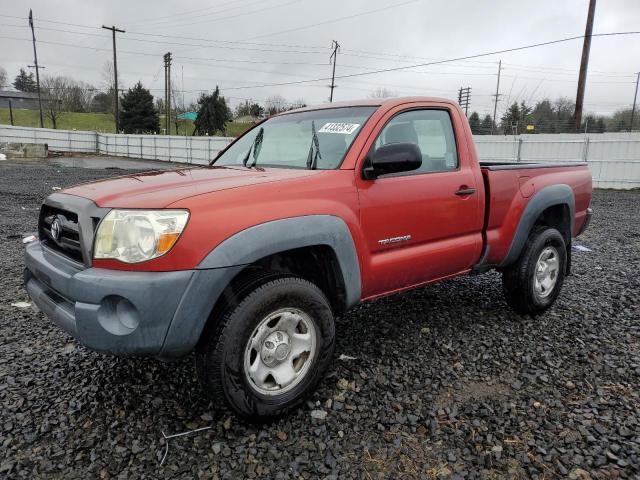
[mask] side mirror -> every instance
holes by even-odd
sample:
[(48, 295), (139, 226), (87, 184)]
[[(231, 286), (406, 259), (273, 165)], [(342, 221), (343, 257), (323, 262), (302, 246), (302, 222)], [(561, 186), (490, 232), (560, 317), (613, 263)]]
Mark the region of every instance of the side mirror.
[(422, 155), (418, 146), (411, 143), (392, 143), (381, 147), (370, 153), (366, 161), (363, 171), (363, 179), (372, 180), (381, 175), (416, 170), (422, 165)]

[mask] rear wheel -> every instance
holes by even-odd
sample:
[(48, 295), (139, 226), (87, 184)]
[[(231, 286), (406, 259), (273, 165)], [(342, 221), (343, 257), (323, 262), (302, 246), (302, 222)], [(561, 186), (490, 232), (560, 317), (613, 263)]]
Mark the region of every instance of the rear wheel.
[(257, 420), (280, 416), (303, 402), (321, 379), (332, 359), (335, 334), (333, 316), (327, 299), (319, 288), (306, 280), (295, 277), (283, 277), (254, 286), (236, 305), (226, 308), (214, 326), (206, 332), (196, 351), (196, 366), (201, 384), (215, 402), (223, 401), (239, 415), (250, 420)]
[(535, 315), (543, 312), (554, 303), (561, 289), (565, 275), (567, 259), (566, 246), (563, 238), (558, 230), (546, 227), (538, 227), (531, 233), (523, 250), (518, 260), (503, 271), (503, 290), (508, 304), (518, 313)]

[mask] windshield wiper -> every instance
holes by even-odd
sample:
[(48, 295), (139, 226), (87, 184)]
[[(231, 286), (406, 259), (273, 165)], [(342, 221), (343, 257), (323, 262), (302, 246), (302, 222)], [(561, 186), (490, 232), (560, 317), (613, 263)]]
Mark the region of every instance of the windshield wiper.
[(253, 161), (249, 168), (253, 167), (256, 165), (258, 154), (259, 156), (261, 146), (263, 139), (264, 133), (264, 129), (265, 128), (261, 127), (252, 144), (246, 154), (243, 160), (243, 166), (247, 167), (247, 164), (253, 150)]
[[(315, 123), (312, 119), (311, 125), (312, 127), (312, 137), (306, 165), (307, 169), (316, 169), (316, 163), (318, 158), (322, 159), (320, 152), (319, 143), (315, 127)], [(314, 153), (314, 146), (315, 148), (315, 156)]]

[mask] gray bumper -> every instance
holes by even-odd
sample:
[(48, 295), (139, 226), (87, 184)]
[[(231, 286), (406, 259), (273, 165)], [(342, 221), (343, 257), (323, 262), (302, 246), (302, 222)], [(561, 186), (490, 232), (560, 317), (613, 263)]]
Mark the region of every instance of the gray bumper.
[(587, 208), (586, 213), (585, 220), (579, 231), (576, 235), (577, 236), (581, 235), (588, 227), (590, 224), (592, 219), (593, 213), (593, 209), (591, 208)]
[(194, 347), (217, 299), (224, 288), (241, 267), (165, 272), (141, 272), (86, 268), (44, 247), (38, 241), (27, 245), (25, 256), (25, 286), (32, 300), (51, 320), (90, 349), (120, 355), (141, 355), (171, 358), (188, 354)]

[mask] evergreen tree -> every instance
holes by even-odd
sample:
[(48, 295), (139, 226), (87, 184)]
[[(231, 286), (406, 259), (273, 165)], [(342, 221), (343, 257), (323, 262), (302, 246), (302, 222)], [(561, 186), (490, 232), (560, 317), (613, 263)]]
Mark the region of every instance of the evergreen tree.
[(112, 99), (108, 94), (103, 92), (99, 92), (93, 97), (90, 109), (93, 112), (97, 112), (108, 113), (110, 110)]
[[(608, 119), (607, 131), (616, 132), (626, 131), (630, 131), (631, 127), (631, 108), (627, 109), (621, 109), (616, 111), (613, 116)], [(638, 128), (639, 123), (637, 117), (634, 120), (634, 128)]]
[(236, 118), (249, 115), (251, 116), (260, 117), (265, 110), (257, 103), (252, 103), (245, 99), (245, 102), (241, 103), (236, 107), (235, 114)]
[(580, 131), (582, 133), (604, 133), (606, 129), (604, 119), (603, 117), (597, 117), (591, 114), (586, 116), (582, 123)]
[(482, 121), (480, 128), (482, 134), (488, 135), (495, 131), (495, 126), (493, 120), (491, 116), (487, 114)]
[(37, 85), (34, 79), (34, 75), (31, 71), (28, 75), (25, 70), (21, 68), (13, 83), (14, 89), (25, 92), (37, 92)]
[(262, 107), (257, 103), (253, 103), (250, 107), (250, 115), (254, 116), (255, 117), (261, 117), (264, 113), (264, 108)]
[(537, 133), (555, 133), (557, 128), (557, 120), (556, 113), (550, 101), (545, 99), (537, 103), (532, 112), (532, 122), (535, 126)]
[(139, 81), (134, 87), (129, 89), (121, 98), (120, 115), (120, 128), (126, 133), (159, 132), (160, 128), (158, 113), (154, 105), (153, 98), (149, 90), (145, 89)]
[(481, 131), (481, 124), (480, 117), (478, 113), (474, 111), (469, 117), (468, 121), (472, 132), (475, 135), (483, 133)]
[(196, 132), (200, 135), (212, 135), (219, 131), (224, 133), (226, 122), (232, 120), (232, 115), (230, 110), (227, 105), (226, 100), (220, 94), (218, 86), (216, 86), (214, 92), (209, 95), (203, 93), (198, 100), (198, 108), (197, 117), (194, 123), (194, 135)]
[(526, 106), (524, 101), (519, 104), (516, 102), (513, 103), (501, 118), (501, 127), (505, 135), (510, 134), (518, 134), (526, 131), (526, 125), (531, 122), (531, 115), (532, 111), (530, 107)]

